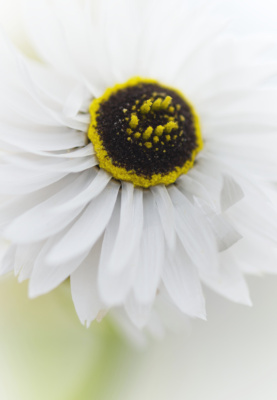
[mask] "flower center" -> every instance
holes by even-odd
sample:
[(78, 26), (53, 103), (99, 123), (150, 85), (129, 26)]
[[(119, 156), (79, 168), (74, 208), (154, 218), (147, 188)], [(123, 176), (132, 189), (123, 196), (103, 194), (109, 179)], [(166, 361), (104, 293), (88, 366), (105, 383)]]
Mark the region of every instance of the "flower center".
[(134, 186), (148, 187), (162, 183), (167, 185), (173, 183), (181, 174), (185, 174), (193, 165), (196, 154), (201, 150), (203, 145), (198, 118), (193, 108), (180, 92), (148, 79), (134, 78), (125, 83), (116, 85), (112, 88), (107, 89), (103, 96), (93, 101), (90, 107), (91, 121), (88, 137), (93, 144), (100, 167), (112, 174), (115, 179), (133, 182)]

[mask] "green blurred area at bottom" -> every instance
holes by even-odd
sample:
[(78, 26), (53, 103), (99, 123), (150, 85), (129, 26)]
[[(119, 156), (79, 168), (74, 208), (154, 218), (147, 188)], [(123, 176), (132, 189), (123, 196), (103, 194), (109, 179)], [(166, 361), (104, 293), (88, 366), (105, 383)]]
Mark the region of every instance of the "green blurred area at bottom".
[(33, 300), (28, 299), (27, 292), (27, 283), (19, 284), (13, 276), (0, 279), (0, 400), (7, 400), (102, 400), (120, 398), (121, 387), (125, 385), (132, 357), (132, 350), (107, 317), (100, 323), (94, 322), (89, 329), (82, 326), (76, 315), (70, 296), (70, 289), (68, 281), (52, 292)]

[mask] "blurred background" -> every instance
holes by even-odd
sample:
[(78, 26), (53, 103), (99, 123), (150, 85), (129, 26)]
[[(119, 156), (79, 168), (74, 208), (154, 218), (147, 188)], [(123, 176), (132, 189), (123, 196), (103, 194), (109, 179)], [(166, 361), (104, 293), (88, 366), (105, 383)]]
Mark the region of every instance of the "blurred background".
[[(19, 284), (11, 275), (0, 279), (0, 400), (117, 400), (169, 400), (277, 400), (277, 276), (249, 277), (248, 281), (254, 306), (249, 308), (231, 303), (211, 292), (206, 290), (208, 322), (193, 321), (191, 334), (169, 334), (164, 340), (152, 341), (144, 348), (136, 348), (126, 341), (108, 319), (100, 324), (94, 323), (88, 330), (81, 325), (75, 313), (70, 297), (69, 286), (67, 282), (53, 292), (35, 300), (27, 300), (27, 283)], [(276, 13), (277, 5), (274, 0), (225, 0), (217, 2), (216, 12), (229, 16), (234, 20), (229, 29), (244, 35), (256, 31), (277, 35)], [(0, 0), (0, 22), (18, 45), (26, 51), (30, 52), (21, 22), (19, 4), (24, 4), (24, 0)]]

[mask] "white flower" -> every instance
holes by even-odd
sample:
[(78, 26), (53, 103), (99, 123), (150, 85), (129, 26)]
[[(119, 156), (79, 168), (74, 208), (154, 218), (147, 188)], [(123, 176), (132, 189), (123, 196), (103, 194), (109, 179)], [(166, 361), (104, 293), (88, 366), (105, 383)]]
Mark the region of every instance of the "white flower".
[[(158, 329), (159, 320), (171, 317), (172, 305), (187, 316), (205, 318), (205, 303), (201, 286), (201, 281), (232, 301), (251, 304), (243, 273), (257, 273), (275, 270), (276, 255), (274, 251), (277, 236), (276, 193), (272, 183), (276, 178), (277, 163), (275, 141), (277, 91), (260, 84), (277, 71), (275, 63), (257, 61), (270, 42), (260, 37), (238, 39), (220, 34), (225, 25), (207, 10), (189, 6), (185, 1), (87, 1), (82, 7), (72, 0), (66, 2), (56, 1), (54, 6), (42, 1), (28, 1), (24, 3), (27, 25), (31, 40), (43, 63), (24, 58), (6, 40), (2, 40), (0, 131), (0, 143), (3, 150), (0, 174), (0, 189), (4, 202), (0, 210), (2, 236), (12, 243), (2, 262), (1, 273), (14, 270), (20, 280), (29, 279), (29, 295), (33, 297), (49, 292), (70, 276), (72, 297), (81, 322), (88, 324), (96, 318), (101, 319), (110, 308), (119, 314), (124, 308), (134, 324), (139, 327), (149, 324), (150, 329)], [(184, 144), (188, 155), (178, 152)], [(176, 92), (171, 87), (181, 90), (185, 99)]]

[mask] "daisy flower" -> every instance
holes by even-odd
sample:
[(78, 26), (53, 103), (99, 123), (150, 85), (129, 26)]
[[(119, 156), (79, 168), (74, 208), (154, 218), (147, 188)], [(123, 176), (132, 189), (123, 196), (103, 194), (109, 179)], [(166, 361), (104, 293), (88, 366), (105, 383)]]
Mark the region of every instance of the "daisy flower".
[(0, 175), (1, 209), (1, 235), (10, 245), (1, 263), (1, 274), (14, 270), (20, 281), (29, 279), (29, 295), (33, 297), (47, 293), (70, 277), (73, 302), (81, 322), (88, 325), (95, 319), (100, 320), (108, 312), (128, 315), (133, 324), (140, 328), (147, 326), (154, 331), (161, 322), (169, 320), (175, 311), (190, 317), (206, 318), (202, 283), (231, 300), (247, 305), (251, 304), (243, 273), (274, 272), (276, 259), (275, 250), (277, 235), (276, 191), (272, 182), (276, 179), (277, 160), (275, 142), (277, 91), (263, 83), (277, 72), (276, 62), (265, 61), (262, 53), (273, 43), (265, 37), (237, 38), (225, 35), (226, 21), (213, 17), (208, 4), (191, 8), (188, 1), (174, 0), (168, 1), (87, 1), (81, 4), (73, 0), (49, 2), (27, 0), (24, 4), (26, 26), (31, 42), (39, 57), (39, 61), (27, 59), (3, 37), (1, 43), (0, 142), (2, 150)]

